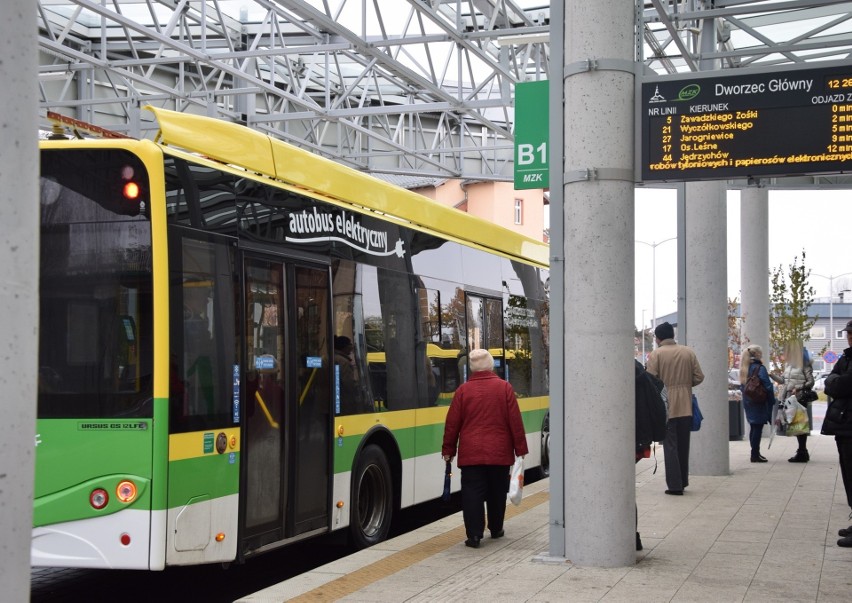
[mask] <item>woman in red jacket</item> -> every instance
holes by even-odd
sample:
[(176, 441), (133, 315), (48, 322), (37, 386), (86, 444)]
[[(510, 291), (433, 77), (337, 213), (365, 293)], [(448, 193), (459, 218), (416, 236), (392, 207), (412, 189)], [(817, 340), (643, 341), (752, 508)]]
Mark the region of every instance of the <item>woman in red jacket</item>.
[(469, 359), (471, 374), (470, 379), (456, 390), (446, 418), (442, 452), (445, 461), (451, 461), (458, 451), (457, 465), (461, 468), (463, 518), (467, 535), (466, 546), (477, 548), (484, 534), (485, 516), (483, 505), (487, 506), (488, 524), (492, 539), (504, 536), (503, 526), (511, 466), (516, 456), (525, 456), (528, 452), (525, 432), (517, 399), (510, 384), (493, 373), (494, 359), (487, 350), (477, 349), (470, 352)]

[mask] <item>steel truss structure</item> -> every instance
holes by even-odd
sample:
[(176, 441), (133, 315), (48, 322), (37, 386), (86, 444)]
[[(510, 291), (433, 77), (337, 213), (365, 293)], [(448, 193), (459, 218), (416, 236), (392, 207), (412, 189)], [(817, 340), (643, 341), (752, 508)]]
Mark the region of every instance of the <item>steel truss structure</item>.
[[(512, 180), (514, 88), (517, 83), (549, 77), (549, 0), (37, 0), (40, 57), (39, 80), (42, 114), (52, 111), (137, 137), (150, 136), (156, 127), (148, 113), (139, 110), (146, 104), (202, 114), (241, 123), (356, 168), (369, 172), (476, 180)], [(636, 0), (636, 60), (649, 74), (693, 71), (713, 60), (722, 70), (849, 58), (852, 51), (852, 3), (823, 0)], [(713, 44), (701, 44), (703, 32), (714, 32)]]

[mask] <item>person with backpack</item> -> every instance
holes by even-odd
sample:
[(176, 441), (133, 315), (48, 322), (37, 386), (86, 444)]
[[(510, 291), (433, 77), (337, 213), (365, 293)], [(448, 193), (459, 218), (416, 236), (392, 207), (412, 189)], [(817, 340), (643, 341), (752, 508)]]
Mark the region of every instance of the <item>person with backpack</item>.
[[(637, 463), (644, 458), (649, 458), (651, 447), (654, 442), (661, 442), (665, 440), (666, 432), (667, 412), (665, 387), (663, 383), (648, 373), (639, 361), (634, 359), (635, 367), (635, 421), (636, 441), (635, 462)], [(643, 547), (638, 529), (638, 506), (636, 512), (636, 551), (642, 551)]]
[[(740, 373), (740, 381), (743, 394), (743, 405), (747, 421), (750, 426), (749, 438), (751, 446), (751, 462), (763, 463), (768, 460), (760, 454), (760, 445), (763, 429), (763, 425), (770, 422), (772, 410), (777, 402), (772, 384), (767, 370), (762, 363), (762, 347), (756, 344), (752, 344), (747, 347), (741, 360)], [(749, 380), (757, 380), (755, 387), (750, 387)]]

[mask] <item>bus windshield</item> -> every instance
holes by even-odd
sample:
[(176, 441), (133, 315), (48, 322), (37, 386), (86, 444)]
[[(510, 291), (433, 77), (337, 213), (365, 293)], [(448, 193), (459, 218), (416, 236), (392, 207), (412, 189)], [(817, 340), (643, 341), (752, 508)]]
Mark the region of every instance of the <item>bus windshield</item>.
[(41, 155), (40, 199), (41, 214), (38, 418), (93, 418), (148, 417), (152, 416), (152, 283), (149, 181), (144, 165), (132, 152), (115, 149), (43, 151)]

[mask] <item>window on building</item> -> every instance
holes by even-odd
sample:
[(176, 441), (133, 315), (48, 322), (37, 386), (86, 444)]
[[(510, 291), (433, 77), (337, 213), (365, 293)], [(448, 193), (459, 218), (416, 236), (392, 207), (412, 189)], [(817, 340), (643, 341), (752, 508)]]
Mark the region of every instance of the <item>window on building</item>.
[(514, 199), (514, 224), (519, 225), (523, 224), (523, 199)]
[(809, 334), (811, 339), (826, 339), (826, 331), (825, 327), (815, 327), (817, 326), (811, 328)]

